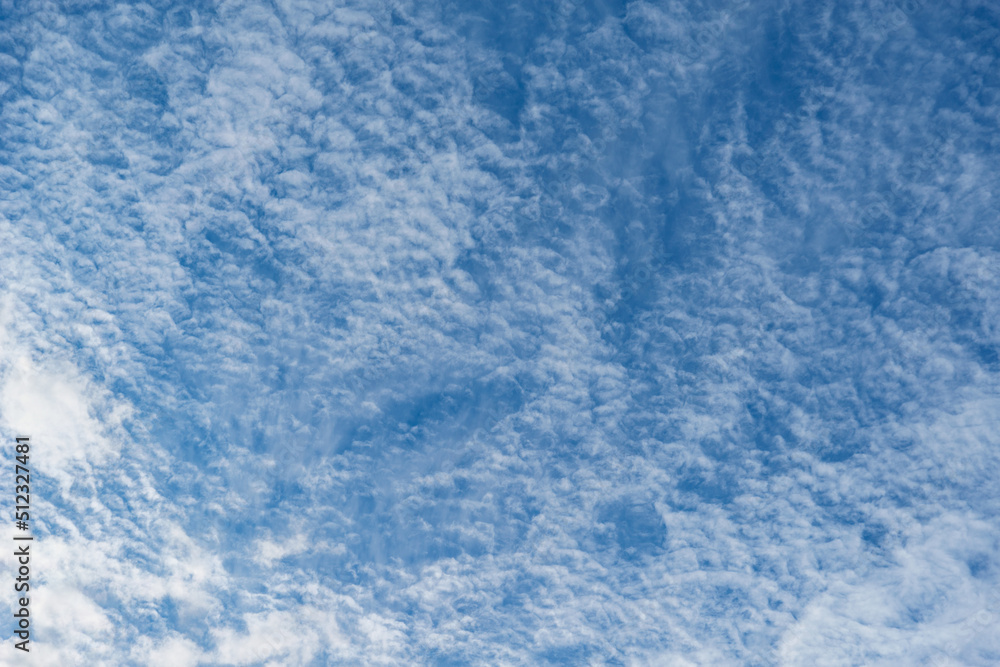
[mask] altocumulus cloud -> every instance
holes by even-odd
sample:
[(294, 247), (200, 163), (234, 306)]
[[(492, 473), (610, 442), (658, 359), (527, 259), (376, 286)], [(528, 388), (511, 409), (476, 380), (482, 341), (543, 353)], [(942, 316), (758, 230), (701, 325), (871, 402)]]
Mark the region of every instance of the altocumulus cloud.
[(997, 207), (1000, 15), (989, 3), (900, 2), (517, 3), (265, 2), (176, 3), (29, 2), (0, 4), (0, 425), (4, 435), (33, 434), (37, 547), (33, 661), (48, 665), (350, 664), (989, 665), (1000, 663), (997, 526), (1000, 341), (1000, 230)]

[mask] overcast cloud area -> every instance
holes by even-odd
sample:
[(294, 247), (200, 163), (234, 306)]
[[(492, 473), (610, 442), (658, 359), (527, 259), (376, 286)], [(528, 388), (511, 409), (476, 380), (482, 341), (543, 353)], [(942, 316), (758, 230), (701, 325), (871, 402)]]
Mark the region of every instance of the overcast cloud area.
[(0, 596), (1, 665), (804, 665), (1000, 665), (1000, 183), (1000, 10), (993, 1), (611, 2), (252, 2), (120, 4), (2, 0), (0, 29), (0, 437), (31, 434), (34, 542), (31, 660), (13, 650), (13, 591)]

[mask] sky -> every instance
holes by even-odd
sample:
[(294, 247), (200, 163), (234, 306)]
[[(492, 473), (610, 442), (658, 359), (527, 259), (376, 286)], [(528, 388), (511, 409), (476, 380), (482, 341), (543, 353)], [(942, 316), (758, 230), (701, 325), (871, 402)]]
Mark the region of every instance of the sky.
[[(1000, 664), (1000, 216), (1000, 10), (990, 1), (707, 0), (647, 2), (255, 1), (112, 3), (85, 0), (0, 0), (0, 434), (12, 497), (14, 435), (32, 435), (32, 654), (14, 650), (13, 621), (0, 626), (0, 665), (312, 665), (991, 666)], [(16, 597), (5, 583), (0, 610), (10, 620)], [(0, 577), (14, 578), (10, 555)]]

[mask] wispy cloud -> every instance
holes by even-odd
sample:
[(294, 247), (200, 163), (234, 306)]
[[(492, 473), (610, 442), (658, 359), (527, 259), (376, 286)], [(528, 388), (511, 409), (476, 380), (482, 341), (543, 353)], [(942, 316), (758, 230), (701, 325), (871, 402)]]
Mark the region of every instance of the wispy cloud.
[(38, 664), (298, 664), (995, 664), (996, 382), (998, 352), (995, 178), (995, 18), (986, 4), (965, 11), (918, 2), (683, 6), (667, 3), (476, 7), (248, 2), (174, 8), (23, 5), (3, 16), (0, 169), (0, 420), (6, 437), (29, 430), (38, 443)]

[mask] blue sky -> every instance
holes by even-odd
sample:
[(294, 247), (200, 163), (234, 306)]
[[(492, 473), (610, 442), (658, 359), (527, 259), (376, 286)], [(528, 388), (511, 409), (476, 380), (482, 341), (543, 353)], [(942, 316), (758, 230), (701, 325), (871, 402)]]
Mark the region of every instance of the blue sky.
[[(32, 434), (36, 558), (32, 665), (995, 665), (1000, 663), (1000, 425), (999, 14), (994, 2), (720, 2), (440, 3), (378, 2), (60, 3), (29, 0), (0, 6), (0, 431)], [(5, 646), (0, 664), (25, 664)]]

